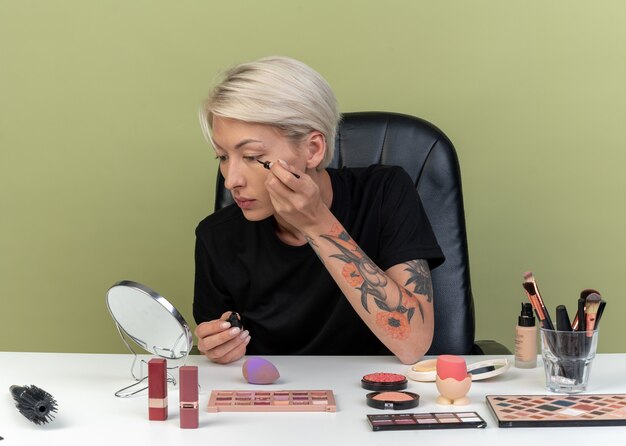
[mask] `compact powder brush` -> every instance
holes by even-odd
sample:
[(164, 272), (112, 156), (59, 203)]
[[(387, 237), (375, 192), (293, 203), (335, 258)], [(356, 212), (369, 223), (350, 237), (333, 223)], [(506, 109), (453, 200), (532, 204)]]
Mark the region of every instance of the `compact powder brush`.
[(392, 373), (372, 373), (364, 376), (361, 381), (361, 384), (364, 389), (378, 391), (384, 391), (403, 390), (407, 388), (407, 379), (404, 375)]
[(383, 391), (381, 392), (372, 392), (367, 394), (366, 397), (367, 405), (374, 408), (385, 410), (389, 409), (396, 410), (401, 410), (410, 409), (419, 406), (419, 395), (411, 392), (401, 391)]

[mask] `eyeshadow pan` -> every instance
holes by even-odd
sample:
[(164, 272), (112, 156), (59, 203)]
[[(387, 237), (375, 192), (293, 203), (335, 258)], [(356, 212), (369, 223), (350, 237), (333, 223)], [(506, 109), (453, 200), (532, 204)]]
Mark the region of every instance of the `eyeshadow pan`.
[(428, 424), (437, 423), (437, 421), (435, 418), (429, 417), (430, 418), (420, 419), (419, 418), (418, 423), (423, 424)]
[(440, 421), (438, 422), (443, 423), (456, 423), (459, 421), (453, 418), (443, 418), (438, 420)]
[(465, 422), (478, 422), (482, 421), (481, 419), (475, 416), (470, 416), (472, 417), (467, 416), (469, 417), (464, 417), (462, 420)]
[(574, 406), (572, 406), (576, 409), (587, 411), (593, 410), (597, 407), (595, 406), (585, 404), (578, 404)]
[(336, 412), (335, 398), (332, 390), (317, 390), (309, 391), (305, 390), (259, 391), (260, 392), (215, 390), (211, 392), (207, 409), (210, 412), (276, 412), (281, 411), (314, 412)]
[(414, 398), (408, 393), (398, 392), (381, 392), (376, 394), (371, 397), (376, 400), (387, 401), (392, 401), (396, 402), (403, 401), (408, 401)]
[(387, 425), (394, 424), (394, 421), (390, 419), (386, 419), (388, 420), (380, 420), (372, 421), (373, 424), (380, 425)]
[(556, 401), (552, 403), (552, 404), (564, 406), (570, 406), (575, 404), (574, 402), (566, 400), (559, 400), (561, 401)]

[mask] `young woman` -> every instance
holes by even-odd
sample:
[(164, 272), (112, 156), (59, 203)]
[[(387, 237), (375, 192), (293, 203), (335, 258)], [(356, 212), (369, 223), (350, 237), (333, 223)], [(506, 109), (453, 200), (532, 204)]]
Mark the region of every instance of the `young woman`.
[[(283, 57), (270, 57), (233, 67), (214, 88), (201, 111), (202, 125), (215, 150), (226, 186), (236, 203), (209, 215), (196, 229), (196, 267), (194, 305), (199, 350), (216, 363), (230, 363), (247, 354), (267, 355), (274, 354), (367, 355), (394, 353), (403, 363), (414, 363), (427, 352), (433, 337), (433, 296), (429, 270), (444, 259), (410, 177), (401, 168), (376, 165), (359, 169), (330, 169), (336, 131), (340, 116), (332, 89), (320, 75), (302, 62)], [(244, 331), (226, 321), (233, 310), (241, 315)]]

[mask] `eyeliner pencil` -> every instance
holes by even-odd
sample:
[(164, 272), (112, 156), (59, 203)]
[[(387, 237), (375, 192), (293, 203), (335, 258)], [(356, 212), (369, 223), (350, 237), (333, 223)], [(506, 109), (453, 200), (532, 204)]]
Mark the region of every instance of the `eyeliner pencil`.
[[(264, 168), (269, 170), (271, 168), (272, 162), (268, 161), (262, 161), (257, 159), (257, 162), (263, 165)], [(300, 177), (298, 174), (291, 172), (290, 171), (295, 178), (299, 179)]]

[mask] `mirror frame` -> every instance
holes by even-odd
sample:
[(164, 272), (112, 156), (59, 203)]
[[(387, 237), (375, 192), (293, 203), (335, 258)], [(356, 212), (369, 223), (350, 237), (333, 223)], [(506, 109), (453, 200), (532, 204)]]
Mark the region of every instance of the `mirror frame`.
[[(131, 339), (144, 350), (150, 354), (154, 354), (167, 359), (179, 359), (188, 357), (193, 346), (193, 340), (190, 328), (181, 314), (171, 303), (157, 292), (150, 288), (140, 283), (129, 280), (118, 281), (108, 289), (106, 295), (106, 300), (107, 308), (119, 331)], [(171, 356), (165, 356), (160, 354), (156, 351), (152, 351), (148, 350), (131, 335), (119, 322), (111, 308), (109, 301), (109, 294), (113, 289), (118, 287), (124, 287), (133, 288), (141, 292), (152, 299), (166, 310), (176, 321), (181, 328), (183, 332), (182, 334), (186, 340), (187, 350), (185, 354), (177, 357)], [(135, 353), (128, 344), (122, 335), (124, 341), (131, 352)]]

